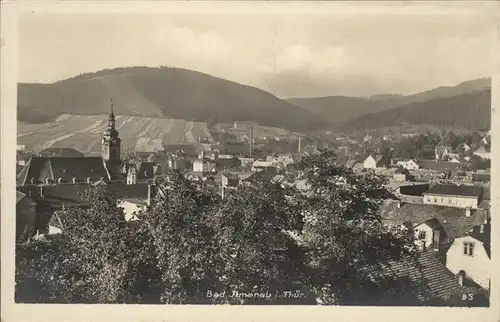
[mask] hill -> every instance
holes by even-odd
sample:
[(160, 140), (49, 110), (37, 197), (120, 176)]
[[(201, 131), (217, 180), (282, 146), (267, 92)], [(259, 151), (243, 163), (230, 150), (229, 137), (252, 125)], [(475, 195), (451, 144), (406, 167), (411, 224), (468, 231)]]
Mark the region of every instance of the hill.
[(189, 121), (216, 123), (230, 123), (236, 121), (252, 121), (262, 125), (297, 130), (302, 130), (323, 126), (327, 123), (315, 114), (280, 99), (269, 93), (253, 87), (243, 85), (190, 70), (166, 67), (153, 68), (143, 67), (131, 67), (107, 70), (81, 75), (51, 84), (18, 84), (18, 120), (27, 123), (44, 123), (52, 121), (62, 114), (85, 115), (107, 114), (109, 110), (110, 98), (114, 99), (116, 115), (183, 119)]
[(473, 130), (490, 128), (491, 116), (491, 89), (476, 92), (458, 95), (450, 97), (445, 97), (430, 99), (426, 101), (407, 104), (400, 107), (384, 110), (377, 113), (372, 113), (366, 114), (342, 124), (342, 128), (349, 131), (364, 130), (385, 127), (389, 127), (413, 125), (427, 125), (460, 129)]
[(343, 123), (369, 113), (377, 113), (386, 110), (399, 107), (418, 102), (422, 102), (433, 99), (451, 97), (464, 94), (480, 92), (491, 88), (491, 79), (487, 78), (482, 78), (461, 83), (455, 86), (443, 86), (426, 91), (406, 96), (401, 95), (383, 94), (364, 98), (356, 97), (334, 96), (307, 98), (294, 98), (286, 99), (286, 101), (315, 113), (337, 124)]

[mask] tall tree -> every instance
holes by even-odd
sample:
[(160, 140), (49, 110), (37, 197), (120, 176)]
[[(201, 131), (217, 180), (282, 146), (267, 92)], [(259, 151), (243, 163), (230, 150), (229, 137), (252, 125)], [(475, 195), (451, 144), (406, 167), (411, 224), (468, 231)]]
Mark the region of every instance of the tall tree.
[[(321, 155), (312, 156), (303, 160), (307, 182), (310, 186), (310, 192), (302, 197), (306, 214), (303, 234), (310, 265), (314, 272), (311, 277), (317, 292), (321, 293), (320, 297), (325, 303), (354, 304), (358, 301), (371, 301), (392, 291), (399, 291), (398, 287), (380, 287), (389, 285), (385, 281), (384, 269), (380, 263), (390, 260), (397, 261), (415, 255), (412, 239), (409, 235), (391, 232), (384, 228), (379, 211), (381, 201), (389, 196), (383, 187), (384, 179), (371, 174), (357, 177), (352, 170), (336, 164), (334, 152), (324, 151)], [(400, 299), (400, 294), (395, 293), (391, 300)]]
[(16, 274), (20, 280), (36, 280), (40, 288), (49, 291), (50, 297), (41, 300), (68, 303), (121, 303), (138, 302), (154, 293), (155, 282), (154, 255), (148, 248), (147, 232), (126, 222), (123, 210), (117, 204), (116, 198), (103, 187), (89, 189), (83, 196), (89, 206), (88, 208), (67, 207), (58, 214), (64, 227), (61, 235), (52, 236), (47, 240), (37, 240), (17, 247), (19, 263)]

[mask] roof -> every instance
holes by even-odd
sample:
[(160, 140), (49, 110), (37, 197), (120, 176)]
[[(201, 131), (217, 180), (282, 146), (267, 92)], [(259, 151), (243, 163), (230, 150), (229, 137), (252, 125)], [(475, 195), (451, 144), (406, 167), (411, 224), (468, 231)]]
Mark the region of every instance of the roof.
[(423, 194), (451, 195), (454, 196), (460, 196), (475, 197), (479, 198), (482, 193), (482, 188), (477, 186), (457, 185), (435, 185)]
[(137, 167), (137, 173), (138, 179), (150, 179), (154, 178), (155, 172), (155, 163), (151, 162), (140, 162)]
[(53, 157), (83, 157), (84, 155), (83, 153), (75, 149), (71, 148), (58, 148), (52, 147), (41, 151), (37, 154), (40, 156)]
[(348, 160), (345, 166), (350, 168), (354, 166), (356, 164), (356, 160)]
[(225, 172), (226, 173), (222, 173), (221, 176), (223, 176), (230, 180), (238, 180), (239, 178), (237, 173), (233, 173)]
[(26, 195), (25, 194), (21, 192), (16, 190), (16, 204), (20, 202)]
[(478, 148), (474, 153), (489, 153), (484, 146), (482, 146)]
[(392, 261), (382, 264), (384, 276), (401, 278), (408, 277), (411, 284), (416, 285), (417, 298), (422, 301), (435, 299), (448, 300), (451, 295), (461, 294), (459, 293), (465, 289), (458, 282), (458, 278), (440, 262), (433, 252), (422, 252), (418, 254), (417, 263), (415, 263), (410, 260)]
[(484, 222), (484, 218), (487, 216), (487, 212), (480, 210), (471, 213), (471, 216), (467, 217), (464, 209), (429, 205), (423, 204), (402, 204), (400, 208), (397, 207), (398, 202), (388, 200), (381, 206), (381, 216), (383, 221), (391, 226), (396, 226), (404, 223), (409, 222), (415, 225), (425, 222), (434, 218), (438, 220), (449, 238), (454, 238), (462, 235), (473, 227), (479, 225)]
[(94, 182), (104, 178), (104, 180), (109, 180), (109, 174), (101, 157), (42, 157), (32, 156), (18, 176), (17, 186), (30, 184), (33, 177), (35, 183), (45, 183), (47, 178), (56, 183), (60, 177), (62, 183), (72, 183), (73, 178), (76, 178), (76, 182), (87, 182), (88, 177)]
[[(82, 195), (84, 193), (93, 186), (85, 184), (63, 184), (59, 185), (47, 186), (43, 187), (43, 197), (38, 196), (36, 197), (38, 201), (43, 201), (48, 206), (58, 208), (63, 205), (68, 206), (83, 206), (87, 204)], [(148, 184), (145, 183), (128, 185), (119, 183), (113, 183), (105, 186), (109, 191), (115, 194), (118, 199), (130, 199), (134, 198), (139, 199), (147, 199), (148, 195)]]
[(419, 166), (425, 169), (435, 170), (440, 171), (455, 170), (459, 170), (461, 166), (466, 163), (457, 163), (444, 161), (428, 160), (422, 160), (418, 162)]

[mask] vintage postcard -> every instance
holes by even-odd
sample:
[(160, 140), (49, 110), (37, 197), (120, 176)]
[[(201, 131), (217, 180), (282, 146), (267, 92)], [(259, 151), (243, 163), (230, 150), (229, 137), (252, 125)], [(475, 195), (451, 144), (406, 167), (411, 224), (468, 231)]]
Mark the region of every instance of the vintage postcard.
[(249, 320), (366, 320), (483, 321), (498, 320), (494, 257), (495, 230), (490, 228), (497, 206), (494, 127), (498, 129), (500, 40), (500, 6), (498, 2), (271, 2), (251, 1), (59, 2), (3, 1), (2, 6), (2, 173), (2, 321), (39, 320)]

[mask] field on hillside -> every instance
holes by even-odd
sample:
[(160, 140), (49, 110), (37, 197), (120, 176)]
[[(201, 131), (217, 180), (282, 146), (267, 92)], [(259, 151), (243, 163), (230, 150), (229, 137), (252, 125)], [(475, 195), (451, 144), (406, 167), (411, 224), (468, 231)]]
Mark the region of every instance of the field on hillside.
[[(84, 153), (99, 152), (101, 146), (100, 141), (103, 133), (107, 127), (107, 115), (66, 115), (59, 116), (55, 122), (42, 124), (28, 124), (18, 121), (17, 138), (17, 143), (25, 145), (27, 150), (38, 151), (51, 147), (57, 148), (61, 147), (74, 148)], [(198, 137), (203, 136), (211, 138), (206, 123), (188, 121), (177, 119), (169, 119), (128, 116), (116, 116), (116, 126), (122, 140), (122, 152), (126, 153), (135, 151), (138, 140), (145, 141), (159, 139), (165, 144), (194, 143)]]
[[(289, 136), (298, 135), (297, 133), (291, 132), (284, 129), (273, 127), (254, 125), (254, 137), (266, 137), (285, 136)], [(224, 123), (220, 123), (215, 126), (216, 130), (222, 132), (226, 132), (238, 136), (246, 136), (250, 135), (250, 126), (242, 123), (238, 124), (236, 128), (234, 128), (233, 124)]]

